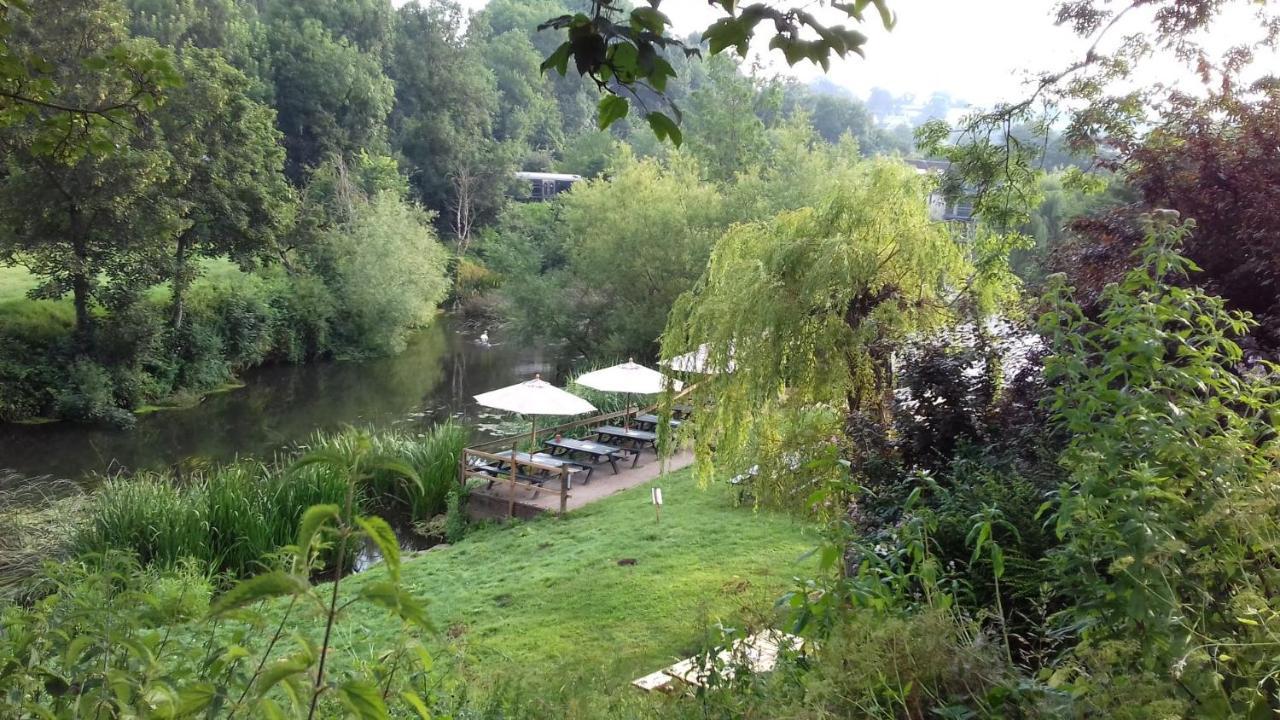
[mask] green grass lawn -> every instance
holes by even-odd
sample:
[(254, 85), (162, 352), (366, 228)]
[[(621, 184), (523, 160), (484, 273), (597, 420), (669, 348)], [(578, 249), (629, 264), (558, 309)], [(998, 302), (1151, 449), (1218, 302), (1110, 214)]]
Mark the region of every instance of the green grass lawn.
[[(550, 689), (589, 685), (592, 693), (615, 693), (628, 682), (699, 650), (709, 625), (775, 621), (772, 604), (792, 585), (792, 578), (813, 569), (799, 559), (818, 541), (816, 528), (788, 516), (732, 506), (730, 491), (720, 485), (702, 489), (685, 469), (661, 480), (666, 502), (660, 524), (656, 523), (647, 486), (624, 492), (557, 519), (549, 518), (508, 528), (490, 527), (451, 547), (433, 551), (406, 562), (403, 571), (405, 587), (430, 601), (430, 614), (442, 633), (437, 646), (461, 657), (468, 677), (479, 684), (512, 680)], [(381, 611), (371, 608), (345, 615), (337, 642), (366, 657), (391, 643), (396, 628)], [(351, 586), (383, 577), (383, 569), (375, 568), (350, 580)], [(618, 565), (621, 559), (635, 559), (635, 565)]]
[[(10, 266), (0, 265), (0, 307), (10, 302), (26, 300), (26, 292), (39, 283), (39, 279), (22, 266)], [(238, 266), (228, 258), (205, 258), (198, 261), (202, 270), (202, 282), (221, 283), (243, 273)], [(167, 301), (169, 294), (167, 282), (148, 289), (147, 296), (154, 301)], [(64, 299), (68, 304), (70, 299)]]
[(15, 300), (24, 299), (26, 292), (36, 285), (38, 281), (24, 267), (0, 265), (0, 304)]

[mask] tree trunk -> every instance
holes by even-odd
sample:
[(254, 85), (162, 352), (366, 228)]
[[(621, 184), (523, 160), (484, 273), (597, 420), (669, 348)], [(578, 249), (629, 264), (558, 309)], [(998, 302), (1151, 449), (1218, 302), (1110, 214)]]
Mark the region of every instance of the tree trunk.
[(90, 291), (90, 285), (87, 275), (83, 272), (76, 272), (73, 276), (72, 284), (76, 321), (76, 330), (77, 342), (81, 350), (91, 350), (94, 344), (93, 322), (89, 307)]
[(81, 234), (79, 216), (74, 208), (71, 212), (69, 228), (72, 239), (72, 247), (75, 259), (72, 275), (72, 287), (76, 320), (75, 332), (78, 349), (83, 352), (92, 351), (94, 344), (94, 331), (90, 305), (92, 287), (89, 272), (89, 262), (87, 245)]
[(188, 285), (187, 268), (187, 248), (188, 244), (185, 234), (178, 237), (175, 255), (174, 270), (171, 282), (172, 299), (171, 318), (171, 329), (176, 332), (181, 329), (184, 318), (184, 306), (185, 294)]

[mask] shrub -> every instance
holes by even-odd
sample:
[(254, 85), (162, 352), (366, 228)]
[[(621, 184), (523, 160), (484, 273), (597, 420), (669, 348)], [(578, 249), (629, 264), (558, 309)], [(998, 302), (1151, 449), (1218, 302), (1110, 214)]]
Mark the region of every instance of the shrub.
[(448, 290), (446, 252), (436, 239), (426, 214), (389, 193), (383, 193), (358, 208), (352, 221), (334, 228), (325, 235), (326, 250), (332, 258), (334, 291), (338, 303), (339, 327), (346, 354), (381, 354), (400, 351), (410, 330), (429, 323)]
[(278, 321), (274, 329), (273, 354), (277, 358), (296, 363), (328, 354), (332, 351), (336, 308), (333, 295), (321, 279), (313, 275), (301, 274), (291, 275), (278, 268), (269, 268), (263, 272), (270, 289), (271, 299)]
[(84, 358), (78, 358), (69, 367), (64, 385), (54, 392), (54, 408), (58, 416), (93, 423), (105, 423), (127, 428), (132, 427), (136, 420), (132, 414), (116, 404), (115, 389), (109, 372), (99, 364)]
[(222, 277), (218, 283), (197, 283), (191, 290), (188, 304), (191, 315), (210, 328), (220, 339), (222, 361), (234, 369), (250, 367), (260, 364), (271, 355), (275, 338), (275, 328), (278, 321), (266, 284), (258, 275), (236, 274)]
[(70, 305), (48, 301), (15, 300), (0, 304), (0, 389), (0, 423), (21, 420), (53, 412), (53, 391), (63, 385), (64, 371), (74, 323), (74, 315)]
[(1144, 678), (1163, 683), (1168, 697), (1189, 698), (1199, 717), (1242, 717), (1269, 713), (1276, 701), (1274, 678), (1280, 620), (1275, 608), (1275, 579), (1280, 571), (1280, 494), (1277, 489), (1275, 417), (1280, 416), (1280, 397), (1273, 376), (1236, 374), (1243, 353), (1235, 341), (1254, 326), (1250, 318), (1226, 309), (1224, 300), (1184, 286), (1195, 266), (1176, 252), (1193, 226), (1166, 212), (1144, 218), (1147, 234), (1140, 266), (1103, 292), (1097, 319), (1088, 319), (1059, 278), (1053, 284), (1042, 325), (1055, 342), (1045, 371), (1055, 386), (1053, 405), (1057, 422), (1073, 435), (1061, 459), (1069, 474), (1062, 486), (1056, 525), (1065, 545), (1055, 556), (1060, 586), (1072, 602), (1064, 616), (1081, 631), (1079, 690), (1100, 690), (1094, 700), (1104, 716), (1127, 703), (1127, 678)]

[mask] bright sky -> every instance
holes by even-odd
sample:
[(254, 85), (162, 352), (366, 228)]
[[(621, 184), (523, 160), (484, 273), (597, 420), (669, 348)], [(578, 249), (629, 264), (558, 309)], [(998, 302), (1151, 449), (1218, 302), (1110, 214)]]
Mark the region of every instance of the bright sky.
[[(1052, 12), (1058, 0), (890, 0), (899, 20), (893, 32), (885, 32), (876, 20), (859, 29), (870, 36), (865, 60), (855, 56), (834, 62), (827, 77), (864, 98), (874, 86), (883, 87), (896, 94), (913, 93), (921, 99), (938, 90), (949, 92), (955, 98), (982, 105), (1021, 96), (1022, 81), (1037, 72), (1058, 69), (1083, 55), (1088, 43), (1052, 23)], [(666, 0), (661, 7), (681, 34), (701, 29), (718, 17), (705, 0)], [(1207, 44), (1218, 49), (1257, 35), (1258, 24), (1248, 8), (1237, 7), (1220, 20)], [(1153, 62), (1145, 81), (1178, 84), (1195, 82), (1181, 64), (1167, 60)], [(804, 63), (788, 69), (778, 52), (763, 54), (769, 72), (789, 73), (807, 80), (822, 74), (820, 68)], [(1109, 37), (1116, 41), (1124, 32), (1148, 24), (1150, 16), (1131, 12)], [(459, 0), (467, 8), (481, 9), (487, 0)], [(1270, 67), (1280, 66), (1273, 55)]]

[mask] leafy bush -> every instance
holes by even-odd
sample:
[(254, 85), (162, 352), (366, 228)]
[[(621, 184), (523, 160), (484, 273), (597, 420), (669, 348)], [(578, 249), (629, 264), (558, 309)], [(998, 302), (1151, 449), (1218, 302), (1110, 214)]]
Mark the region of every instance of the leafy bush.
[(74, 323), (74, 313), (69, 305), (47, 301), (13, 300), (0, 305), (0, 389), (0, 423), (31, 418), (51, 411), (53, 390), (61, 385), (62, 366), (69, 347)]
[(274, 329), (273, 355), (288, 362), (300, 362), (328, 354), (333, 349), (335, 316), (337, 311), (332, 294), (319, 277), (305, 274), (288, 275), (278, 268), (269, 268), (265, 273), (270, 282), (272, 300), (278, 321)]
[(274, 350), (275, 330), (282, 320), (272, 302), (272, 291), (285, 290), (270, 287), (260, 276), (237, 274), (224, 277), (217, 283), (198, 283), (191, 291), (188, 301), (190, 314), (196, 317), (221, 339), (220, 359), (231, 368), (238, 369), (255, 366), (269, 358)]
[[(419, 637), (431, 628), (424, 601), (400, 585), (400, 554), (391, 530), (381, 518), (358, 515), (354, 502), (372, 444), (367, 437), (353, 442), (351, 454), (317, 453), (302, 459), (298, 467), (322, 466), (343, 478), (346, 487), (338, 503), (308, 507), (287, 552), (272, 564), (279, 568), (239, 583), (215, 599), (204, 567), (187, 562), (166, 570), (143, 567), (136, 559), (116, 553), (48, 568), (49, 595), (31, 605), (0, 606), (0, 707), (7, 717), (271, 717), (316, 718), (346, 714), (363, 718), (388, 718), (391, 710), (427, 717), (436, 700), (426, 691), (432, 662)], [(401, 625), (395, 641), (369, 658), (346, 657), (331, 644), (341, 623), (340, 610), (355, 601), (387, 610)], [(368, 541), (380, 549), (387, 579), (365, 582), (355, 597), (338, 608), (343, 572), (359, 543)], [(291, 620), (296, 623), (304, 608), (323, 608), (310, 633), (296, 632), (292, 651), (282, 641)], [(313, 586), (308, 577), (327, 553), (335, 553), (338, 579), (326, 587)], [(353, 671), (337, 673), (334, 666), (341, 659)], [(397, 469), (413, 482), (412, 470), (402, 465)]]
[(58, 416), (93, 423), (105, 423), (127, 428), (135, 423), (134, 416), (116, 404), (115, 392), (111, 377), (107, 370), (93, 361), (79, 357), (69, 366), (64, 385), (56, 390), (54, 396), (54, 407)]
[(382, 193), (363, 205), (358, 206), (351, 221), (333, 228), (325, 237), (326, 251), (330, 256), (334, 271), (333, 288), (338, 300), (339, 329), (345, 352), (353, 354), (399, 352), (409, 331), (429, 323), (449, 287), (446, 272), (446, 253), (435, 237), (426, 213), (388, 193)]
[(1167, 211), (1143, 218), (1147, 231), (1141, 265), (1104, 291), (1096, 320), (1086, 317), (1059, 278), (1050, 291), (1051, 310), (1041, 320), (1055, 347), (1045, 369), (1055, 385), (1053, 407), (1057, 421), (1072, 434), (1061, 461), (1069, 474), (1062, 487), (1056, 529), (1066, 542), (1055, 557), (1060, 585), (1071, 601), (1065, 617), (1081, 633), (1073, 684), (1103, 714), (1120, 713), (1137, 687), (1160, 688), (1173, 702), (1166, 712), (1218, 717), (1269, 714), (1279, 699), (1274, 681), (1280, 624), (1274, 582), (1280, 570), (1280, 509), (1275, 422), (1280, 415), (1280, 389), (1269, 374), (1238, 375), (1242, 352), (1236, 341), (1254, 325), (1249, 317), (1227, 310), (1223, 299), (1181, 286), (1196, 267), (1176, 251), (1194, 225)]

